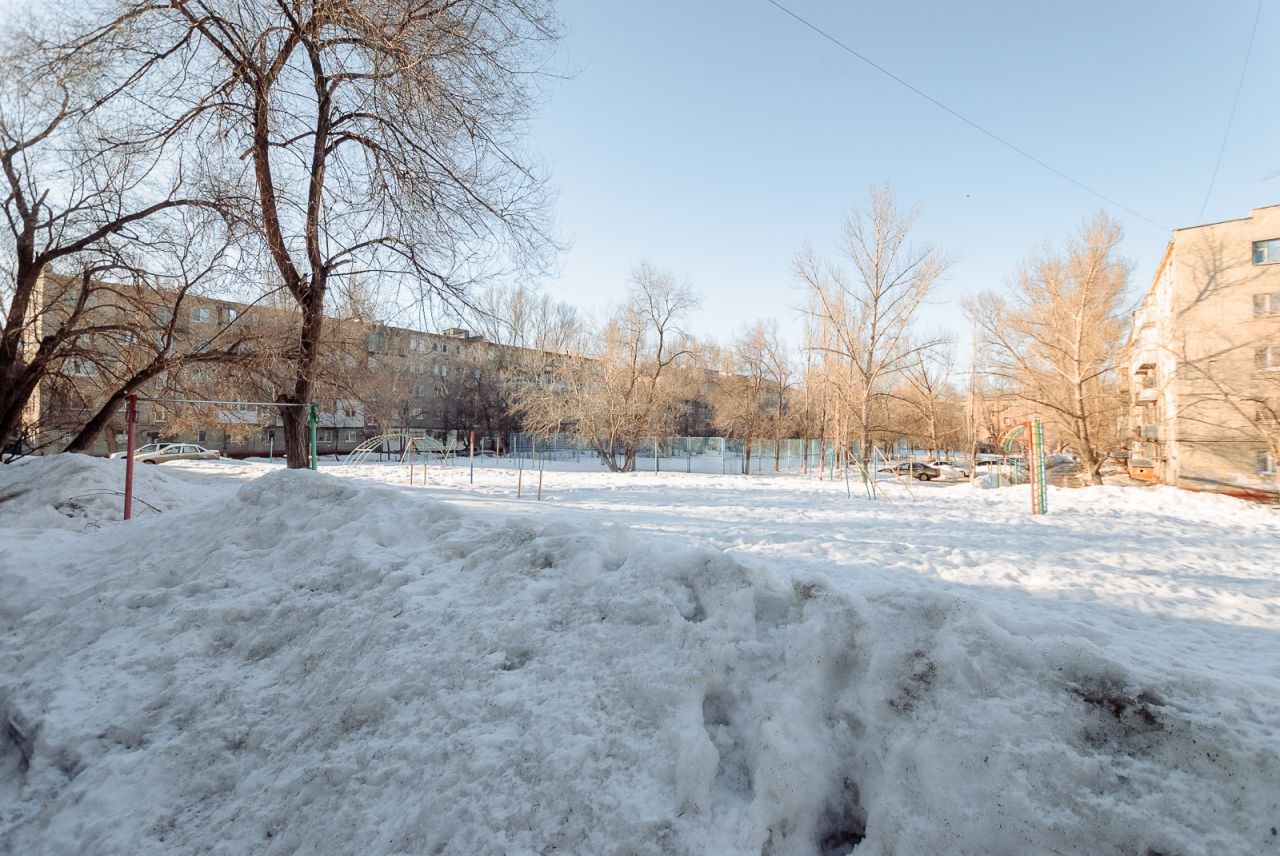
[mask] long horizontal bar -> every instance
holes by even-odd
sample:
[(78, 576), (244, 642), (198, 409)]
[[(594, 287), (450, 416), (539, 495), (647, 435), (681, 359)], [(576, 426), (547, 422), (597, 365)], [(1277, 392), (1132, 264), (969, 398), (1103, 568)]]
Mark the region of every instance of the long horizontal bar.
[(257, 402), (251, 401), (235, 401), (213, 400), (187, 399), (140, 397), (136, 400), (141, 401), (165, 403), (203, 404), (216, 405), (239, 405), (273, 407), (309, 407), (310, 403)]

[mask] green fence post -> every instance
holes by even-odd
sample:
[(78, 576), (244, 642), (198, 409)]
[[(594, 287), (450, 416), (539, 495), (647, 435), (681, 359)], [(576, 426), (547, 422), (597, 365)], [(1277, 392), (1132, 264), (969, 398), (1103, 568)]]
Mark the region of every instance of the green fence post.
[(310, 470), (317, 470), (318, 466), (317, 436), (318, 416), (318, 405), (314, 402), (310, 404), (309, 423), (310, 465)]

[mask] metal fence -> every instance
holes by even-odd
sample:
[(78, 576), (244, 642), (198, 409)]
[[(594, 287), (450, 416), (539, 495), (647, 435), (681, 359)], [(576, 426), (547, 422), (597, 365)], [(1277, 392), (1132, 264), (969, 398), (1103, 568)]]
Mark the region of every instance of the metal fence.
[[(635, 462), (636, 471), (717, 474), (765, 474), (771, 472), (818, 474), (831, 478), (843, 477), (846, 469), (854, 480), (860, 479), (864, 462), (853, 458), (846, 460), (835, 443), (818, 439), (788, 438), (776, 444), (771, 440), (759, 440), (752, 443), (749, 464), (744, 441), (729, 438), (672, 436), (644, 438), (638, 446)], [(543, 469), (550, 462), (579, 464), (584, 470), (604, 467), (597, 450), (574, 435), (518, 433), (502, 436), (476, 434), (474, 438), (475, 466)], [(415, 444), (407, 450), (413, 456), (439, 457), (446, 466), (465, 463), (472, 451), (469, 434), (458, 430), (438, 442), (444, 451), (432, 452)], [(998, 486), (1024, 484), (1027, 480), (1026, 468), (1013, 459), (997, 459), (979, 464), (978, 475), (991, 479)], [(865, 462), (868, 472), (883, 471), (901, 461), (928, 457), (924, 451), (899, 448), (887, 456), (877, 448), (872, 451), (872, 461)], [(394, 440), (380, 444), (371, 454), (401, 458), (407, 448)], [(621, 452), (615, 457), (619, 466), (624, 463)], [(949, 458), (964, 458), (953, 454)]]
[[(821, 440), (787, 439), (776, 444), (771, 440), (753, 441), (749, 463), (744, 442), (722, 437), (670, 437), (645, 438), (638, 445), (635, 469), (645, 471), (725, 474), (746, 472), (807, 471), (834, 465), (836, 452), (829, 442), (825, 448)], [(600, 456), (596, 450), (576, 437), (566, 434), (543, 435), (513, 434), (508, 439), (502, 455), (514, 465), (536, 467), (549, 461), (598, 462)], [(619, 451), (617, 461), (622, 465), (623, 455)]]

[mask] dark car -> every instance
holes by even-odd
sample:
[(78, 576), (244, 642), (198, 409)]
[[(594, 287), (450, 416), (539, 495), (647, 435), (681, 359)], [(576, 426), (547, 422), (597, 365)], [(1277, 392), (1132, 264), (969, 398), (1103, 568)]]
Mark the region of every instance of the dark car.
[(901, 475), (908, 475), (922, 481), (927, 481), (941, 477), (941, 471), (937, 468), (928, 464), (912, 461), (905, 461), (893, 466), (879, 470), (881, 471)]

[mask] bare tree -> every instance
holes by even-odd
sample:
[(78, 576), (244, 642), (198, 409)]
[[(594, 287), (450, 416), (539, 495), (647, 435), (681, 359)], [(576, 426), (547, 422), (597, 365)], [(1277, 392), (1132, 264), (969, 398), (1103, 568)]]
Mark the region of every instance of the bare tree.
[(1122, 229), (1102, 211), (1069, 240), (1061, 252), (1045, 246), (1021, 265), (1008, 297), (988, 291), (978, 295), (969, 307), (986, 347), (989, 374), (1011, 386), (1021, 400), (1043, 412), (1072, 443), (1093, 483), (1101, 485), (1102, 447), (1115, 440), (1119, 400), (1115, 387), (1115, 364), (1124, 338), (1122, 310), (1129, 265), (1115, 255)]
[[(8, 239), (0, 250), (6, 264), (0, 283), (0, 439), (13, 433), (42, 381), (56, 381), (63, 364), (104, 366), (112, 358), (95, 349), (106, 339), (142, 335), (141, 320), (157, 309), (165, 280), (205, 279), (225, 242), (212, 241), (212, 254), (197, 254), (195, 234), (222, 234), (225, 228), (208, 199), (189, 193), (183, 182), (184, 160), (178, 138), (149, 123), (153, 115), (139, 109), (122, 118), (118, 109), (125, 87), (153, 60), (139, 57), (137, 65), (121, 64), (111, 51), (54, 49), (37, 31), (7, 31), (3, 37), (4, 66), (0, 71), (0, 182)], [(153, 358), (174, 359), (168, 341), (163, 349), (152, 347)]]
[(762, 367), (767, 383), (767, 396), (771, 410), (769, 425), (774, 443), (774, 471), (780, 470), (782, 440), (788, 436), (794, 422), (791, 417), (789, 395), (794, 382), (791, 358), (785, 343), (779, 336), (776, 322), (770, 321), (763, 325)]
[(459, 418), (466, 424), (492, 435), (501, 435), (525, 429), (516, 403), (523, 389), (547, 385), (554, 368), (564, 362), (562, 356), (583, 347), (583, 321), (576, 308), (523, 285), (490, 287), (478, 292), (467, 318), (474, 331), (488, 343), (472, 350), (460, 376)]
[[(557, 36), (549, 2), (542, 0), (280, 0), (230, 0), (215, 6), (195, 0), (156, 4), (142, 0), (119, 0), (113, 18), (83, 41), (101, 40), (126, 27), (145, 53), (167, 57), (159, 67), (172, 83), (168, 112), (197, 133), (203, 155), (217, 164), (215, 193), (226, 201), (249, 200), (240, 217), (254, 228), (271, 272), (293, 298), (300, 315), (298, 344), (292, 360), (292, 383), (277, 396), (283, 405), (312, 401), (322, 352), (322, 327), (335, 295), (354, 279), (382, 284), (405, 299), (465, 301), (469, 286), (500, 266), (536, 268), (552, 246), (542, 222), (546, 208), (542, 182), (516, 148), (547, 45)], [(304, 408), (281, 408), (290, 467), (306, 466)]]
[(495, 286), (484, 289), (477, 294), (466, 317), (476, 332), (489, 342), (509, 348), (546, 353), (566, 353), (580, 342), (583, 322), (578, 310), (571, 304), (558, 301), (525, 285)]
[(936, 344), (932, 339), (912, 337), (913, 321), (927, 296), (952, 263), (951, 258), (930, 244), (911, 244), (910, 233), (917, 212), (899, 210), (888, 186), (872, 187), (867, 211), (852, 213), (844, 224), (843, 252), (853, 266), (851, 272), (825, 262), (807, 248), (797, 256), (795, 268), (808, 293), (820, 337), (808, 345), (819, 350), (827, 364), (828, 376), (843, 400), (840, 414), (841, 432), (855, 438), (862, 455), (866, 455), (876, 432), (890, 429), (884, 419), (890, 388), (917, 359), (919, 354)]
[(918, 353), (917, 358), (905, 371), (907, 388), (900, 399), (917, 419), (920, 427), (915, 433), (916, 439), (924, 442), (932, 453), (940, 453), (951, 448), (951, 444), (961, 442), (965, 436), (964, 423), (958, 404), (958, 395), (950, 382), (954, 369), (954, 353), (949, 343), (945, 342), (932, 350)]
[(517, 409), (532, 430), (547, 433), (563, 430), (572, 432), (595, 449), (612, 471), (633, 471), (641, 439), (665, 433), (680, 404), (690, 396), (689, 374), (679, 370), (693, 352), (679, 323), (697, 303), (689, 287), (676, 281), (672, 275), (644, 263), (634, 269), (629, 297), (610, 320), (576, 351), (548, 364), (545, 371), (519, 388), (516, 398)]
[(721, 354), (719, 370), (712, 383), (713, 424), (728, 437), (742, 441), (744, 453), (743, 474), (750, 474), (751, 454), (757, 440), (767, 431), (770, 414), (770, 402), (765, 398), (770, 389), (770, 379), (766, 363), (767, 335), (764, 324), (758, 324), (737, 334), (727, 350)]

